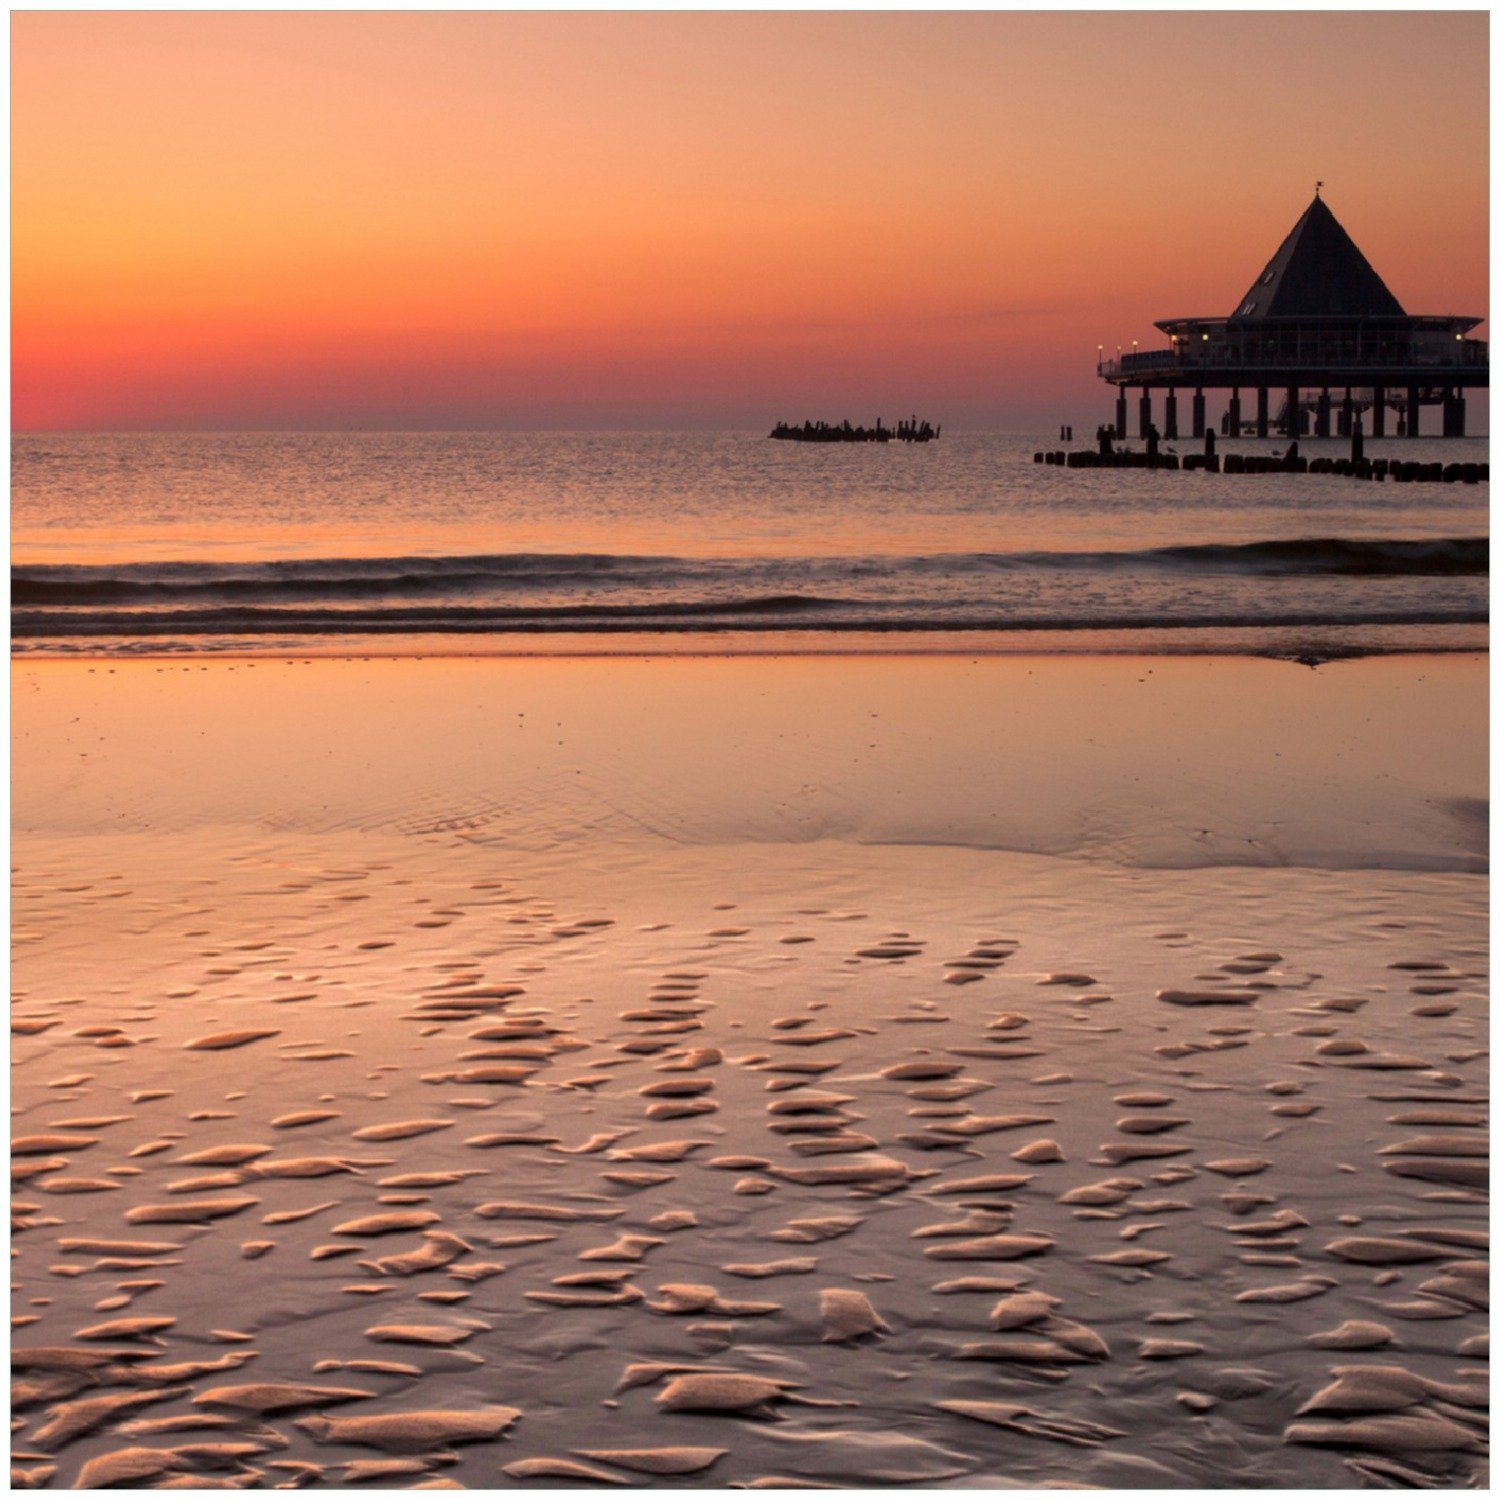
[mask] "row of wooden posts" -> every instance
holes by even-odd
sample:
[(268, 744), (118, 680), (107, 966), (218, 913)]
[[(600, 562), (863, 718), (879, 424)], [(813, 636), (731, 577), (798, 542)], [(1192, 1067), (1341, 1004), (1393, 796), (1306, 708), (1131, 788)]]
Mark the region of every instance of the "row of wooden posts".
[(1047, 450), (1034, 453), (1034, 462), (1077, 468), (1145, 468), (1231, 474), (1295, 473), (1330, 474), (1370, 481), (1472, 483), (1488, 481), (1488, 464), (1475, 462), (1423, 462), (1365, 458), (1362, 422), (1356, 417), (1351, 433), (1348, 458), (1318, 457), (1310, 460), (1301, 456), (1299, 441), (1291, 441), (1284, 452), (1269, 455), (1232, 453), (1219, 456), (1213, 429), (1204, 432), (1202, 453), (1183, 455), (1160, 452), (1161, 437), (1154, 424), (1148, 425), (1144, 452), (1115, 448), (1116, 432), (1103, 424), (1097, 430), (1097, 450)]
[(1183, 455), (1124, 450), (1103, 454), (1090, 450), (1048, 450), (1034, 453), (1034, 462), (1076, 469), (1107, 468), (1143, 468), (1231, 474), (1328, 474), (1370, 481), (1468, 483), (1488, 482), (1488, 463), (1426, 462), (1392, 460), (1306, 458), (1299, 455), (1195, 454)]

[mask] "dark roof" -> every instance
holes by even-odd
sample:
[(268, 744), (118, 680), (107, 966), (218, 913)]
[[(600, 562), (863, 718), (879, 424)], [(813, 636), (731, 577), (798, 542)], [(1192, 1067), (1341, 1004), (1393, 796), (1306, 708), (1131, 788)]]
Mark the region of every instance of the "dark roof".
[(1320, 196), (1316, 196), (1230, 316), (1236, 321), (1284, 318), (1335, 317), (1404, 317), (1403, 309)]

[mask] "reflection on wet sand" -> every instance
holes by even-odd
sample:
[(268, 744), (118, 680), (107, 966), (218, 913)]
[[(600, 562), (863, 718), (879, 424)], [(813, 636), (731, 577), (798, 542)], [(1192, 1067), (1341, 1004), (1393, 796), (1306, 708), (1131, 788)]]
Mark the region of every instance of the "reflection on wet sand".
[[(1483, 796), (1483, 773), (1459, 749), (1402, 761), (1377, 745), (1380, 716), (1460, 714), (1482, 667), (1452, 660), (1302, 669), (1243, 661), (1217, 679), (1201, 664), (1043, 663), (941, 671), (746, 663), (636, 664), (633, 678), (578, 664), (336, 663), (174, 670), (33, 663), (17, 669), (15, 1469), (21, 1485), (224, 1487), (374, 1483), (427, 1488), (500, 1484), (1474, 1484), (1487, 1430), (1485, 887), (1446, 800)], [(1195, 766), (1181, 830), (1150, 828), (1174, 765), (1163, 724)], [(1322, 788), (1367, 789), (1383, 774), (1393, 790), (1332, 846), (1341, 804), (1315, 809)], [(1111, 755), (1093, 752), (1084, 689), (1149, 710), (1113, 716)], [(1009, 714), (1053, 746), (1051, 762), (1010, 757)], [(674, 735), (628, 730), (662, 694), (678, 705)], [(1282, 821), (1277, 853), (1212, 853)], [(1217, 816), (1205, 845), (1191, 803)]]

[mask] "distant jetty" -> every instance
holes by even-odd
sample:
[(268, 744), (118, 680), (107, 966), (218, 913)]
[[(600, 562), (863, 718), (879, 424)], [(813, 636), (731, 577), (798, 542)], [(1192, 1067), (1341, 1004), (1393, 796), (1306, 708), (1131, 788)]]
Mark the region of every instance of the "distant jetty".
[(1284, 454), (1218, 454), (1213, 430), (1204, 434), (1204, 453), (1196, 454), (1161, 453), (1155, 424), (1149, 427), (1144, 452), (1115, 448), (1112, 429), (1099, 427), (1097, 449), (1035, 451), (1033, 462), (1069, 468), (1140, 468), (1191, 471), (1228, 475), (1299, 474), (1329, 474), (1374, 482), (1419, 483), (1431, 482), (1476, 484), (1490, 480), (1488, 462), (1407, 462), (1385, 458), (1365, 459), (1362, 424), (1357, 417), (1348, 458), (1321, 456), (1310, 459), (1301, 455), (1299, 441), (1292, 441)]
[(841, 424), (807, 421), (800, 425), (778, 422), (770, 434), (771, 439), (804, 442), (930, 442), (941, 437), (941, 424), (936, 425), (913, 418), (899, 422), (894, 429), (885, 426), (880, 418), (873, 427), (853, 426), (847, 419)]

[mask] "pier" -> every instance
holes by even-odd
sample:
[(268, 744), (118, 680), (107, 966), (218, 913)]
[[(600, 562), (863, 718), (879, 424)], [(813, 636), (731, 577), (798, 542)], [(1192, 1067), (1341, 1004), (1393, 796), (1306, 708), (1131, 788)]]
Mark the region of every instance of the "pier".
[(1099, 345), (1097, 375), (1116, 389), (1114, 437), (1127, 436), (1133, 396), (1142, 438), (1155, 426), (1155, 399), (1161, 397), (1161, 439), (1202, 438), (1207, 428), (1206, 392), (1229, 392), (1220, 425), (1226, 437), (1351, 437), (1358, 417), (1367, 418), (1370, 438), (1423, 436), (1427, 409), (1437, 408), (1441, 437), (1465, 436), (1467, 389), (1488, 387), (1488, 343), (1467, 336), (1483, 319), (1471, 315), (1408, 315), (1323, 200), (1320, 186), (1313, 200), (1229, 317), (1168, 318), (1154, 324), (1169, 340), (1165, 349), (1121, 351), (1110, 359)]

